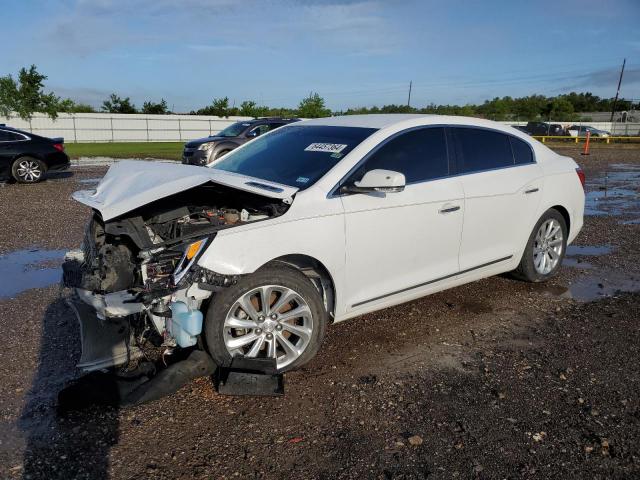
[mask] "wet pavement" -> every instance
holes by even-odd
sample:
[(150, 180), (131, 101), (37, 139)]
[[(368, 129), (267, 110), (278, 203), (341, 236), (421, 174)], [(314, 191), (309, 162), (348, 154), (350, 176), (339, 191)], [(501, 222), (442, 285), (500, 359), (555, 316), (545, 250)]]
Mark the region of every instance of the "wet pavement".
[(21, 188), (11, 185), (0, 190), (0, 279), (0, 326), (5, 339), (0, 358), (0, 478), (60, 479), (201, 478), (307, 479), (312, 478), (450, 479), (456, 478), (640, 478), (640, 294), (640, 269), (639, 184), (633, 175), (640, 170), (640, 151), (593, 150), (590, 158), (581, 157), (578, 149), (570, 152), (588, 174), (589, 215), (558, 276), (544, 284), (527, 284), (500, 275), (332, 326), (317, 358), (300, 370), (286, 375), (286, 396), (279, 398), (238, 398), (218, 396), (208, 378), (194, 380), (175, 394), (146, 405), (124, 409), (97, 407), (60, 416), (56, 410), (56, 394), (79, 373), (73, 368), (78, 358), (78, 328), (72, 312), (61, 297), (54, 273), (65, 249), (79, 245), (89, 210), (69, 199), (72, 192), (97, 181), (107, 169), (90, 165), (47, 183)]
[(588, 191), (586, 197), (585, 215), (640, 216), (640, 169), (637, 165), (629, 164), (611, 164), (609, 169), (592, 180), (587, 181)]
[(59, 282), (61, 277), (61, 266), (66, 250), (41, 250), (33, 248), (24, 250), (12, 251), (0, 256), (0, 278), (4, 279), (0, 285), (0, 300), (13, 297), (29, 289), (46, 287)]

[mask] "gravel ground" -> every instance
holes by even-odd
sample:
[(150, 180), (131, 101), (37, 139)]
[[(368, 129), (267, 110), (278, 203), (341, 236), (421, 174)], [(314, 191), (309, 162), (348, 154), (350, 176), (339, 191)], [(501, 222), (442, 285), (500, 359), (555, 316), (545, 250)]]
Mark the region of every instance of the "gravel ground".
[[(177, 393), (146, 405), (120, 410), (98, 407), (57, 417), (54, 402), (60, 388), (75, 376), (74, 363), (78, 357), (78, 328), (56, 285), (30, 289), (16, 295), (7, 293), (49, 283), (61, 250), (79, 244), (88, 210), (68, 198), (76, 189), (87, 188), (107, 170), (103, 167), (85, 167), (35, 186), (10, 185), (0, 188), (0, 273), (2, 281), (0, 296), (0, 324), (5, 340), (0, 356), (0, 478), (296, 478), (631, 478), (640, 476), (640, 293), (640, 211), (639, 188), (640, 150), (594, 149), (590, 157), (581, 157), (577, 148), (558, 150), (577, 159), (587, 173), (591, 208), (599, 215), (588, 216), (571, 256), (561, 274), (545, 285), (532, 285), (498, 276), (333, 326), (318, 357), (302, 370), (286, 374), (286, 396), (277, 398), (224, 397), (215, 392), (209, 379), (194, 380)], [(18, 257), (17, 267), (6, 262)], [(604, 197), (605, 171), (608, 191)]]

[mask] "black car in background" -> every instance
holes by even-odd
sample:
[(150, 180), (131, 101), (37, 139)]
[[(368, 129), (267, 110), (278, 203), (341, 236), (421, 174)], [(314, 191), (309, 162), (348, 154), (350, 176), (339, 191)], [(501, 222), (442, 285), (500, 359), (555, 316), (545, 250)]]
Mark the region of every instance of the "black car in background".
[(301, 119), (295, 118), (266, 117), (252, 120), (236, 122), (215, 135), (191, 141), (185, 144), (182, 160), (182, 164), (205, 165), (258, 136), (282, 126), (299, 120)]
[(564, 136), (568, 135), (566, 131), (561, 124), (552, 124), (544, 122), (540, 122), (532, 121), (533, 122), (528, 122), (526, 126), (521, 126), (515, 127), (533, 136)]
[(0, 124), (0, 181), (14, 180), (20, 183), (35, 183), (43, 180), (47, 171), (53, 171), (66, 170), (70, 165), (69, 158), (64, 150), (64, 138), (46, 138)]

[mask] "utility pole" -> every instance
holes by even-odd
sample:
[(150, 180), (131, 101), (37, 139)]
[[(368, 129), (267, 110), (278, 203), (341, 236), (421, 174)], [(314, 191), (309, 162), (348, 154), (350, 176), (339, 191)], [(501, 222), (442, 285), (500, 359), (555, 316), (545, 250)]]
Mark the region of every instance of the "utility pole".
[(411, 94), (412, 86), (412, 82), (411, 80), (409, 86), (408, 97), (407, 106), (410, 107)]
[(611, 115), (610, 122), (613, 122), (615, 110), (617, 105), (618, 98), (624, 71), (625, 66), (626, 62), (626, 57), (623, 61), (616, 93), (612, 110)]

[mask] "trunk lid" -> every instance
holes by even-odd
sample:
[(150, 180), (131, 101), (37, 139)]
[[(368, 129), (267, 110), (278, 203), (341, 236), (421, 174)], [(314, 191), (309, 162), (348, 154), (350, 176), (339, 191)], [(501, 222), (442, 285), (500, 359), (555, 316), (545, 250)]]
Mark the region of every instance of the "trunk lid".
[(179, 164), (126, 160), (113, 164), (95, 190), (77, 191), (72, 195), (74, 199), (100, 212), (104, 222), (157, 200), (206, 183), (211, 182), (272, 198), (284, 200), (293, 196), (298, 190), (297, 188), (260, 179), (205, 167)]

